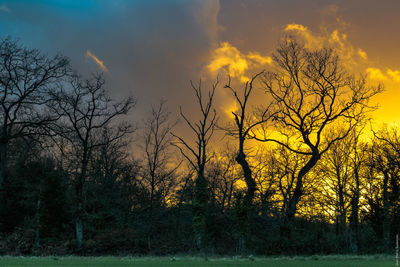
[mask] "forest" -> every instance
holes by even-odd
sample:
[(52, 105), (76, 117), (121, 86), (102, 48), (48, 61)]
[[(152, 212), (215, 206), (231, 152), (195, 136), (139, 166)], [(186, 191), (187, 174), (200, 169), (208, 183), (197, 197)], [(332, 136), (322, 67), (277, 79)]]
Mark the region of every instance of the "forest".
[[(400, 129), (395, 125), (378, 125), (370, 119), (377, 108), (372, 99), (384, 90), (383, 85), (370, 83), (367, 78), (349, 72), (333, 47), (308, 48), (299, 40), (288, 35), (277, 44), (271, 68), (253, 74), (251, 78), (239, 84), (228, 77), (218, 77), (211, 85), (188, 81), (188, 88), (181, 89), (193, 91), (193, 98), (186, 100), (194, 105), (199, 113), (191, 113), (182, 108), (169, 109), (167, 99), (152, 107), (144, 118), (135, 117), (136, 96), (114, 99), (103, 74), (96, 74), (86, 77), (74, 71), (68, 58), (62, 55), (49, 56), (10, 37), (0, 38), (0, 255), (161, 255), (203, 253), (214, 255), (250, 255), (365, 254), (392, 252), (400, 224)], [(223, 89), (233, 97), (235, 106), (228, 121), (217, 113), (215, 93)], [(259, 94), (264, 96), (263, 101), (254, 101)]]

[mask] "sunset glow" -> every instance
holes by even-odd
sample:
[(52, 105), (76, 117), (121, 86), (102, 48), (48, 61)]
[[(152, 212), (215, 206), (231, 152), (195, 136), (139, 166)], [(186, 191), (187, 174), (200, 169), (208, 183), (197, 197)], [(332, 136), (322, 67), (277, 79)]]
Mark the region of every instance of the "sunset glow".
[[(278, 1), (238, 0), (0, 0), (0, 263), (13, 258), (5, 255), (45, 257), (52, 263), (60, 256), (128, 255), (122, 259), (129, 265), (133, 255), (151, 259), (157, 254), (169, 259), (172, 266), (183, 263), (176, 255), (191, 256), (198, 262), (210, 263), (208, 256), (232, 260), (232, 266), (253, 266), (254, 257), (283, 257), (276, 262), (288, 267), (300, 255), (345, 255), (345, 260), (338, 263), (347, 266), (392, 266), (394, 248), (398, 266), (400, 215), (400, 0), (394, 0), (284, 0)], [(357, 255), (375, 255), (377, 265), (363, 263)]]

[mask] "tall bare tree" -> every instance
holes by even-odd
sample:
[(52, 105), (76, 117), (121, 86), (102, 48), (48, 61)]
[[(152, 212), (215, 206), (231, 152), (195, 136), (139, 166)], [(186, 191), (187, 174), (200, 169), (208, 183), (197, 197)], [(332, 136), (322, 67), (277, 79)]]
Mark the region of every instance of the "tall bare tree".
[(191, 86), (194, 91), (201, 114), (201, 118), (196, 122), (192, 122), (183, 112), (181, 107), (180, 110), (180, 115), (195, 136), (194, 144), (173, 133), (172, 134), (176, 139), (175, 145), (193, 168), (196, 172), (197, 176), (195, 182), (195, 190), (193, 204), (193, 225), (195, 236), (196, 245), (198, 249), (203, 250), (206, 244), (206, 227), (207, 209), (209, 197), (208, 181), (205, 176), (205, 171), (206, 163), (211, 159), (210, 154), (208, 151), (208, 145), (213, 135), (217, 121), (217, 115), (213, 105), (214, 94), (218, 84), (218, 79), (213, 85), (211, 89), (205, 97), (201, 87), (201, 80), (197, 86), (191, 82)]
[[(367, 104), (373, 96), (382, 91), (382, 86), (372, 87), (368, 86), (364, 78), (356, 79), (346, 71), (340, 63), (339, 58), (333, 49), (328, 48), (316, 49), (308, 49), (295, 39), (287, 37), (279, 46), (273, 57), (275, 62), (276, 70), (265, 73), (263, 80), (267, 93), (273, 100), (279, 112), (274, 117), (283, 134), (288, 134), (288, 132), (296, 138), (301, 148), (295, 147), (277, 138), (265, 137), (261, 138), (255, 137), (259, 140), (276, 142), (295, 153), (304, 155), (308, 158), (296, 175), (296, 182), (294, 192), (289, 201), (286, 215), (289, 225), (291, 225), (297, 210), (297, 206), (303, 194), (303, 182), (305, 176), (316, 164), (324, 153), (336, 142), (343, 139), (350, 133), (357, 123), (372, 108)], [(332, 131), (336, 125), (342, 125), (344, 130), (328, 137), (325, 132)]]
[(11, 38), (0, 38), (0, 189), (2, 188), (5, 172), (7, 157), (7, 147), (10, 141), (14, 139), (29, 136), (31, 137), (38, 133), (38, 128), (54, 122), (58, 119), (57, 115), (46, 112), (45, 105), (50, 100), (48, 92), (58, 89), (61, 83), (63, 78), (69, 74), (69, 62), (66, 57), (59, 55), (50, 58), (42, 54), (39, 50), (26, 48)]
[[(144, 122), (144, 130), (143, 134), (144, 144), (143, 151), (144, 149), (145, 163), (143, 177), (147, 186), (149, 187), (150, 193), (150, 210), (153, 209), (156, 199), (156, 195), (168, 197), (164, 194), (168, 192), (169, 177), (170, 179), (177, 168), (169, 168), (168, 164), (172, 162), (170, 150), (169, 152), (172, 139), (170, 132), (177, 123), (170, 120), (170, 113), (165, 106), (165, 101), (161, 101), (157, 107), (153, 107), (150, 115)], [(163, 203), (165, 204), (166, 200), (164, 198)]]
[(259, 146), (256, 151), (255, 155), (252, 159), (253, 169), (253, 173), (254, 179), (257, 185), (258, 197), (261, 213), (265, 217), (269, 215), (274, 212), (272, 207), (276, 207), (279, 205), (273, 205), (278, 201), (275, 197), (278, 191), (277, 185), (281, 175), (280, 168), (278, 161), (278, 150), (274, 149), (268, 149), (263, 146)]
[[(70, 84), (70, 88), (62, 90), (53, 94), (55, 105), (54, 112), (60, 117), (58, 125), (57, 132), (65, 142), (60, 148), (64, 154), (68, 153), (72, 160), (75, 175), (74, 180), (76, 199), (76, 210), (75, 219), (77, 247), (81, 249), (83, 240), (84, 195), (84, 186), (87, 176), (89, 161), (93, 149), (105, 145), (102, 136), (103, 127), (111, 127), (115, 119), (119, 116), (128, 113), (135, 103), (134, 99), (130, 97), (121, 101), (117, 102), (109, 98), (104, 87), (105, 81), (101, 75), (98, 75), (84, 81), (81, 77), (72, 77)], [(107, 142), (112, 142), (133, 131), (131, 125), (127, 123), (121, 123), (116, 125), (112, 135), (108, 136)]]
[(254, 88), (254, 83), (259, 76), (264, 72), (260, 72), (252, 77), (250, 81), (246, 82), (244, 89), (240, 92), (232, 87), (230, 78), (228, 84), (224, 87), (230, 89), (239, 107), (237, 111), (232, 111), (234, 118), (234, 124), (230, 127), (226, 128), (227, 133), (237, 139), (238, 143), (238, 147), (237, 154), (235, 158), (236, 162), (241, 166), (247, 189), (246, 193), (243, 199), (242, 207), (240, 207), (239, 216), (242, 232), (239, 241), (239, 250), (243, 252), (246, 250), (246, 236), (249, 236), (249, 227), (250, 215), (253, 201), (257, 187), (252, 172), (250, 165), (247, 158), (245, 144), (246, 140), (250, 138), (250, 132), (259, 125), (267, 122), (272, 116), (269, 112), (269, 107), (264, 110), (258, 120), (255, 118), (254, 114), (249, 114), (248, 108), (249, 100)]
[(233, 195), (236, 190), (236, 182), (240, 179), (237, 174), (238, 170), (235, 166), (235, 157), (234, 153), (232, 153), (230, 145), (226, 143), (226, 145), (220, 153), (218, 153), (218, 157), (214, 157), (210, 162), (210, 163), (207, 167), (208, 179), (210, 186), (210, 206), (214, 208), (214, 213), (218, 213), (223, 214), (228, 211), (233, 207)]
[(367, 147), (367, 143), (361, 141), (360, 138), (364, 128), (360, 128), (353, 131), (351, 135), (352, 140), (351, 144), (352, 148), (351, 158), (351, 162), (353, 169), (353, 180), (352, 185), (350, 189), (351, 193), (351, 199), (350, 203), (351, 211), (349, 218), (349, 235), (350, 249), (352, 253), (358, 253), (360, 240), (359, 236), (360, 212), (360, 203), (362, 188), (362, 181), (361, 176), (365, 173), (366, 167)]
[[(344, 238), (346, 233), (347, 218), (349, 213), (351, 197), (350, 193), (350, 189), (352, 177), (353, 166), (350, 155), (352, 152), (352, 139), (348, 137), (332, 145), (329, 151), (325, 153), (321, 160), (322, 164), (318, 167), (319, 174), (323, 179), (322, 186), (324, 190), (328, 190), (328, 192), (324, 195), (327, 203), (332, 204), (335, 216), (334, 220), (336, 224), (336, 234), (341, 240), (342, 246), (344, 246), (343, 242), (345, 242)], [(337, 133), (331, 132), (330, 134), (335, 134)]]
[[(398, 206), (398, 202), (400, 199), (400, 186), (399, 182), (400, 172), (400, 162), (399, 158), (400, 154), (400, 133), (398, 128), (384, 126), (378, 132), (373, 131), (375, 139), (370, 149), (370, 160), (373, 159), (370, 163), (376, 172), (375, 176), (375, 180), (381, 180), (381, 191), (380, 193), (382, 210), (383, 212), (382, 225), (383, 245), (386, 251), (390, 251), (391, 237), (391, 220)], [(378, 178), (379, 176), (384, 178)]]
[(142, 182), (150, 194), (148, 216), (149, 214), (148, 222), (150, 230), (148, 236), (148, 248), (151, 249), (151, 242), (155, 216), (154, 210), (156, 206), (165, 205), (167, 202), (172, 190), (175, 185), (176, 171), (180, 166), (179, 162), (175, 167), (171, 167), (170, 163), (173, 161), (171, 151), (170, 152), (172, 137), (170, 134), (171, 131), (176, 124), (176, 122), (170, 120), (170, 113), (165, 106), (166, 102), (162, 100), (157, 107), (152, 107), (150, 115), (144, 122), (143, 143), (144, 160), (142, 178), (143, 178)]

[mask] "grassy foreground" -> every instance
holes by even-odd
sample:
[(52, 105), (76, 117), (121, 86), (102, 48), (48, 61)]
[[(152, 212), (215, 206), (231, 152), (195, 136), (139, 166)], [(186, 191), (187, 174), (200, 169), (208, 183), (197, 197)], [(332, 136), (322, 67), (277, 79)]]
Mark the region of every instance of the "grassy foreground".
[(201, 258), (179, 257), (81, 257), (0, 257), (0, 267), (33, 266), (37, 267), (60, 266), (72, 266), (76, 267), (85, 266), (103, 267), (107, 266), (118, 267), (128, 266), (141, 267), (201, 267), (206, 266), (231, 267), (282, 267), (287, 266), (312, 267), (316, 266), (333, 267), (337, 266), (344, 267), (356, 267), (360, 266), (373, 267), (395, 266), (395, 260), (389, 256), (322, 256), (300, 257), (288, 258), (284, 257), (274, 258), (254, 258), (250, 259), (232, 258), (210, 258), (207, 260)]

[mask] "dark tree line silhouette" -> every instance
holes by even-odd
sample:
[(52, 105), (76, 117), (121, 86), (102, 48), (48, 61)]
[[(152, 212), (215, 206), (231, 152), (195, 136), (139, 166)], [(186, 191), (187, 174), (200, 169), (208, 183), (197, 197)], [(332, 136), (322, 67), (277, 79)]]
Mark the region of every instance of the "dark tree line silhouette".
[[(160, 254), (183, 253), (254, 254), (367, 253), (390, 252), (400, 223), (399, 203), (400, 199), (400, 133), (397, 127), (372, 128), (368, 122), (368, 115), (376, 108), (368, 103), (371, 98), (382, 91), (382, 86), (370, 86), (364, 77), (358, 78), (347, 72), (333, 48), (308, 49), (290, 36), (281, 42), (276, 51), (272, 67), (255, 75), (239, 88), (230, 81), (220, 88), (218, 79), (207, 91), (202, 84), (191, 83), (200, 116), (190, 116), (180, 108), (180, 122), (188, 128), (192, 136), (177, 132), (177, 120), (162, 101), (150, 110), (148, 116), (134, 124), (127, 121), (126, 115), (135, 107), (135, 99), (131, 97), (120, 100), (111, 100), (102, 74), (85, 78), (73, 71), (67, 59), (60, 55), (50, 58), (37, 50), (27, 48), (11, 38), (0, 39), (0, 231), (0, 254)], [(220, 121), (214, 104), (217, 90), (229, 90), (238, 107), (230, 121)], [(215, 144), (215, 131), (222, 131), (229, 140), (225, 146)], [(254, 97), (255, 92), (264, 92), (264, 103)]]

